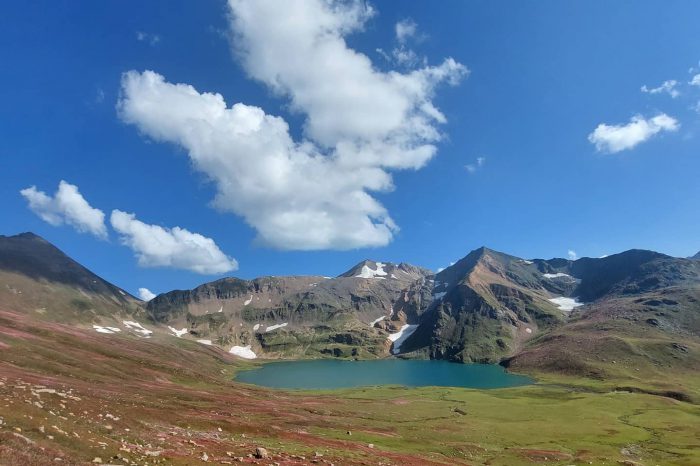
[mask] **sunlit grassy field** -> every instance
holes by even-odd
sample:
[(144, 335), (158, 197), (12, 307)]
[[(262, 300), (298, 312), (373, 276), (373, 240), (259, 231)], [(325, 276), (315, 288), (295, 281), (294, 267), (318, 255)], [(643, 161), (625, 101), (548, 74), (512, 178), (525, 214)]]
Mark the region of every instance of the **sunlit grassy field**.
[[(63, 464), (86, 464), (97, 458), (109, 464), (178, 464), (231, 463), (286, 464), (479, 464), (502, 465), (535, 464), (627, 464), (700, 465), (700, 405), (663, 396), (614, 390), (635, 380), (606, 381), (536, 374), (537, 384), (524, 387), (489, 390), (430, 388), (376, 387), (318, 392), (271, 390), (233, 382), (235, 371), (254, 366), (209, 347), (163, 335), (148, 340), (122, 335), (102, 335), (68, 326), (35, 322), (19, 314), (4, 312), (0, 314), (0, 412), (3, 422), (0, 432), (0, 464), (48, 464), (61, 457)], [(270, 458), (252, 458), (258, 446), (266, 449)], [(693, 387), (697, 378), (686, 381)]]

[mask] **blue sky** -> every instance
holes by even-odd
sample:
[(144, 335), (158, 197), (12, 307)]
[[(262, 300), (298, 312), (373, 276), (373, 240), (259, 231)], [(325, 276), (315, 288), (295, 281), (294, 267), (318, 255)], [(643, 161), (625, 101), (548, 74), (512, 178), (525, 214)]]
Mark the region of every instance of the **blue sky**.
[[(225, 1), (197, 2), (168, 0), (147, 2), (16, 2), (4, 5), (0, 17), (0, 53), (3, 58), (0, 92), (0, 235), (35, 231), (100, 275), (135, 294), (140, 286), (158, 292), (191, 287), (227, 274), (247, 278), (271, 274), (339, 274), (363, 258), (409, 262), (436, 270), (482, 245), (524, 257), (600, 256), (632, 248), (646, 248), (684, 257), (700, 250), (700, 141), (700, 85), (689, 84), (700, 71), (700, 5), (696, 2), (627, 1), (523, 2), (511, 1), (371, 2), (372, 15), (360, 4), (331, 12), (334, 38), (344, 40), (348, 59), (359, 53), (370, 59), (374, 77), (425, 69), (445, 71), (446, 78), (425, 77), (428, 89), (408, 103), (429, 103), (445, 117), (443, 123), (412, 109), (387, 135), (361, 126), (369, 119), (381, 126), (393, 103), (370, 100), (353, 121), (347, 100), (319, 94), (318, 88), (335, 81), (341, 98), (346, 85), (369, 91), (375, 83), (338, 80), (325, 69), (295, 50), (296, 44), (264, 36), (270, 17), (236, 11), (240, 21), (231, 26), (229, 8)], [(293, 143), (307, 142), (316, 168), (306, 172), (295, 165), (278, 203), (272, 202), (250, 176), (258, 153), (238, 152), (222, 132), (222, 146), (200, 138), (180, 145), (188, 130), (190, 107), (169, 108), (187, 97), (176, 83), (190, 84), (203, 104), (203, 93), (220, 93), (229, 109), (235, 102), (285, 120)], [(20, 191), (32, 186), (53, 197), (61, 180), (75, 186), (89, 206), (105, 213), (103, 232), (72, 222), (54, 199), (43, 207), (60, 216), (55, 226), (40, 218)], [(174, 226), (190, 241), (195, 233), (206, 252), (216, 251), (209, 264), (197, 264), (197, 257), (147, 256), (138, 263), (141, 234), (173, 235)], [(328, 166), (313, 157), (334, 157), (334, 145), (349, 134), (382, 145), (368, 155), (367, 177), (354, 164), (354, 151), (346, 162)], [(395, 134), (416, 148), (432, 147), (436, 152), (425, 160), (387, 162), (391, 150), (397, 147)], [(344, 202), (339, 184), (357, 177), (348, 190), (367, 194), (371, 201)], [(251, 161), (231, 178), (220, 174), (228, 156)], [(412, 124), (417, 115), (440, 135), (425, 139)], [(302, 218), (283, 229), (287, 207)], [(109, 217), (114, 209), (128, 214), (115, 228)], [(368, 183), (386, 183), (389, 176), (394, 190), (366, 188)], [(147, 69), (164, 78), (159, 84), (148, 81)], [(400, 39), (396, 33), (397, 22), (409, 27)], [(134, 70), (128, 90), (122, 73)], [(315, 219), (328, 216), (324, 234)], [(370, 218), (365, 236), (358, 220)], [(267, 166), (264, 183), (276, 176)], [(138, 106), (141, 101), (155, 104), (147, 109)], [(273, 82), (279, 74), (282, 91)]]

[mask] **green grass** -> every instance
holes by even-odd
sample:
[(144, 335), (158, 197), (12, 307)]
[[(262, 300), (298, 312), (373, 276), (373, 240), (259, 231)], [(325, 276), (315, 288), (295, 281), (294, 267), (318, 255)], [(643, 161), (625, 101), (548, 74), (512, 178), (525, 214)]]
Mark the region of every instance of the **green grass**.
[[(615, 391), (615, 386), (658, 387), (664, 375), (668, 386), (681, 382), (687, 387), (700, 387), (697, 374), (657, 369), (631, 377), (623, 367), (608, 381), (536, 372), (536, 385), (506, 389), (476, 390), (453, 388), (420, 388), (380, 387), (325, 391), (289, 391), (265, 389), (233, 382), (236, 371), (256, 367), (260, 362), (239, 361), (218, 350), (173, 337), (145, 340), (134, 337), (84, 333), (52, 324), (5, 316), (0, 319), (0, 342), (10, 346), (0, 351), (0, 375), (52, 387), (73, 388), (82, 401), (70, 401), (61, 409), (60, 399), (43, 396), (44, 408), (33, 406), (26, 390), (14, 389), (14, 382), (0, 386), (0, 400), (13, 400), (0, 404), (0, 412), (5, 424), (0, 430), (0, 464), (32, 464), (44, 459), (41, 448), (65, 455), (66, 461), (89, 462), (97, 455), (105, 460), (118, 453), (123, 438), (128, 444), (168, 445), (161, 458), (172, 464), (192, 464), (205, 450), (215, 463), (225, 459), (227, 450), (244, 457), (261, 445), (277, 456), (272, 461), (293, 464), (293, 455), (311, 457), (317, 451), (334, 464), (472, 464), (513, 465), (543, 463), (557, 465), (583, 464), (610, 465), (632, 460), (646, 465), (700, 465), (700, 406), (658, 395)], [(38, 430), (53, 424), (80, 437), (55, 435), (53, 441)], [(98, 415), (110, 412), (120, 417), (110, 432)], [(16, 426), (37, 445), (29, 447), (10, 434)], [(102, 451), (90, 438), (108, 443)], [(130, 457), (141, 464), (143, 460), (133, 451)], [(647, 376), (657, 377), (656, 382), (642, 380)]]

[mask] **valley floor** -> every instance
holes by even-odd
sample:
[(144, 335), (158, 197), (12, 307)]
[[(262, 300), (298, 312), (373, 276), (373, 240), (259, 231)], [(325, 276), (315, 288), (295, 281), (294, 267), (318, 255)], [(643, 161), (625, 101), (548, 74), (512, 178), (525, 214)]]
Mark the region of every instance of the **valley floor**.
[[(106, 335), (53, 323), (39, 322), (21, 314), (0, 310), (0, 465), (67, 464), (243, 464), (247, 463), (291, 465), (303, 464), (372, 465), (488, 464), (492, 465), (557, 464), (700, 465), (700, 405), (666, 397), (615, 390), (591, 380), (580, 381), (546, 376), (535, 386), (483, 391), (451, 388), (411, 389), (388, 387), (319, 392), (286, 392), (253, 387), (231, 381), (235, 371), (252, 366), (214, 348), (166, 336), (143, 339), (122, 335)], [(269, 458), (255, 458), (258, 447), (264, 448)]]

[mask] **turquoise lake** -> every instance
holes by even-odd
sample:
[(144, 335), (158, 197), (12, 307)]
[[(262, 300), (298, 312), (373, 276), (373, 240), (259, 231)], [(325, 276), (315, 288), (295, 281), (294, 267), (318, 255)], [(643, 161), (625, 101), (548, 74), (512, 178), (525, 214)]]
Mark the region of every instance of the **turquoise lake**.
[(235, 378), (236, 381), (273, 388), (296, 389), (331, 389), (383, 385), (398, 385), (410, 387), (433, 386), (487, 389), (520, 386), (535, 383), (528, 377), (508, 373), (499, 365), (449, 363), (445, 361), (423, 360), (392, 360), (360, 361), (315, 360), (277, 362), (264, 364), (259, 368), (239, 372)]

